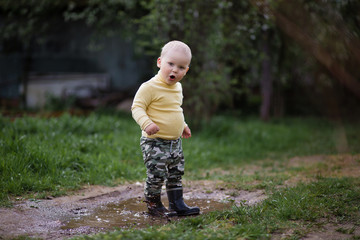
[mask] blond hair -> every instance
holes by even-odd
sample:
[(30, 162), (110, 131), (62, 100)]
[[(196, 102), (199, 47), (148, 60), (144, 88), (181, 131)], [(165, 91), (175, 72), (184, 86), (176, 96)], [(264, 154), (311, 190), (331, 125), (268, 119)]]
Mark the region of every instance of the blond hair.
[(162, 49), (160, 57), (162, 57), (167, 54), (170, 50), (174, 50), (183, 52), (185, 54), (189, 57), (189, 60), (191, 60), (192, 56), (191, 50), (189, 46), (186, 44), (180, 41), (175, 40), (169, 42), (162, 47)]

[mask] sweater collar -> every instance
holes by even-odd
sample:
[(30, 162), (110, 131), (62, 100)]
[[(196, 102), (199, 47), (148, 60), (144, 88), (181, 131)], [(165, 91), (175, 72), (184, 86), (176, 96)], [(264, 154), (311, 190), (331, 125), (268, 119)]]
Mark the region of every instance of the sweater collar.
[(161, 82), (161, 83), (169, 88), (176, 88), (174, 87), (178, 84), (171, 85), (167, 84), (165, 80), (162, 76), (160, 72), (160, 70), (159, 70), (155, 77), (157, 81)]

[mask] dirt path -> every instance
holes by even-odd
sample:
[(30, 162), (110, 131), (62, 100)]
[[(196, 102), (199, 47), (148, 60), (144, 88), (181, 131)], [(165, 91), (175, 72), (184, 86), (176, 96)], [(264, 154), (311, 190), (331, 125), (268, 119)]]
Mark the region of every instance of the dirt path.
[[(0, 208), (0, 238), (11, 238), (21, 236), (28, 236), (49, 239), (62, 239), (75, 236), (75, 235), (88, 234), (109, 230), (113, 228), (144, 227), (150, 224), (165, 224), (169, 220), (156, 218), (152, 219), (145, 213), (146, 209), (146, 205), (143, 201), (143, 184), (138, 182), (132, 184), (122, 185), (115, 187), (91, 186), (78, 192), (73, 195), (47, 200), (30, 200), (20, 201), (15, 204), (14, 208)], [(184, 197), (188, 204), (197, 205), (202, 209), (202, 214), (213, 210), (221, 210), (230, 207), (232, 203), (239, 203), (244, 201), (251, 205), (263, 200), (265, 196), (263, 192), (259, 190), (251, 192), (241, 191), (235, 196), (231, 196), (233, 191), (230, 189), (219, 188), (222, 182), (206, 181), (196, 181), (194, 182), (185, 182), (186, 190), (185, 188)], [(167, 203), (165, 195), (163, 200), (167, 206)], [(177, 219), (172, 217), (173, 221)]]

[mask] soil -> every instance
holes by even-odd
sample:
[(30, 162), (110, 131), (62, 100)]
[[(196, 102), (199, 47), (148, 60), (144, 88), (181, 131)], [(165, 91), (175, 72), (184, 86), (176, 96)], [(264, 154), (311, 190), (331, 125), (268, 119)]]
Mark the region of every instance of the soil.
[[(152, 225), (164, 225), (171, 221), (177, 221), (181, 217), (174, 217), (170, 219), (150, 216), (146, 213), (146, 205), (143, 201), (143, 183), (137, 182), (112, 187), (96, 186), (88, 186), (68, 196), (43, 200), (25, 199), (17, 199), (12, 208), (0, 208), (0, 239), (9, 239), (23, 236), (46, 239), (64, 239), (85, 234), (92, 234), (122, 228), (140, 228)], [(253, 205), (260, 202), (266, 198), (265, 192), (261, 190), (247, 191), (236, 189), (220, 181), (184, 181), (184, 199), (187, 204), (193, 206), (198, 205), (201, 209), (201, 214), (205, 214), (211, 211), (228, 209), (234, 204), (244, 204)], [(329, 174), (335, 177), (347, 176), (352, 177), (358, 177), (360, 170), (360, 155), (344, 155), (340, 156), (314, 156), (302, 158), (293, 158), (287, 163), (287, 167), (296, 167), (305, 165), (310, 169), (317, 165), (313, 173), (307, 171), (308, 176), (298, 176), (289, 180), (287, 184), (291, 185), (298, 181), (303, 181), (312, 176), (320, 174), (325, 176)], [(347, 225), (338, 225), (326, 223), (315, 232), (308, 233), (304, 239), (345, 239), (355, 235), (360, 237), (360, 227), (353, 224)], [(276, 239), (281, 239), (292, 233), (285, 233), (280, 236), (272, 236)], [(167, 207), (167, 197), (163, 195), (163, 201)], [(250, 171), (253, 166), (249, 166)]]
[[(115, 187), (93, 186), (89, 186), (78, 192), (70, 196), (66, 196), (47, 200), (18, 200), (13, 208), (0, 208), (0, 239), (4, 239), (26, 236), (48, 239), (62, 239), (84, 234), (90, 234), (107, 231), (117, 228), (144, 227), (149, 225), (162, 224), (180, 219), (180, 217), (176, 217), (169, 219), (158, 217), (151, 217), (146, 212), (146, 203), (143, 202), (143, 183), (136, 182), (131, 184), (122, 185)], [(244, 191), (238, 191), (238, 194), (234, 195), (232, 190), (219, 187), (223, 183), (212, 181), (184, 181), (184, 196), (185, 202), (189, 205), (198, 205), (201, 209), (201, 214), (205, 214), (210, 211), (219, 210), (223, 210), (244, 201), (249, 204), (254, 204), (261, 201), (267, 196), (260, 190), (250, 192)], [(163, 201), (166, 206), (167, 204), (166, 196), (162, 195)]]

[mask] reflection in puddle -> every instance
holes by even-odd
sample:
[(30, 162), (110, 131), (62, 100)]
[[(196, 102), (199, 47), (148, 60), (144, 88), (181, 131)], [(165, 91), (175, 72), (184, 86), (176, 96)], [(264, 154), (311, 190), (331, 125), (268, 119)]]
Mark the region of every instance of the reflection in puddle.
[[(75, 217), (65, 222), (65, 224), (61, 229), (73, 229), (86, 226), (93, 228), (103, 228), (107, 229), (116, 228), (145, 227), (152, 225), (164, 224), (168, 222), (167, 219), (156, 217), (152, 217), (146, 214), (147, 209), (145, 203), (141, 200), (134, 198), (122, 202), (109, 204), (96, 209), (92, 213), (80, 214), (80, 216)], [(225, 202), (221, 202), (205, 199), (199, 199), (193, 200), (189, 199), (184, 201), (190, 206), (199, 206), (202, 214), (212, 211), (228, 209), (231, 205), (231, 203)], [(180, 219), (177, 217), (172, 218), (172, 220)]]

